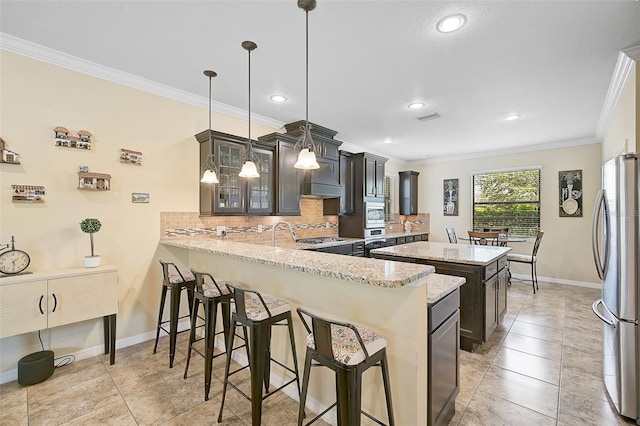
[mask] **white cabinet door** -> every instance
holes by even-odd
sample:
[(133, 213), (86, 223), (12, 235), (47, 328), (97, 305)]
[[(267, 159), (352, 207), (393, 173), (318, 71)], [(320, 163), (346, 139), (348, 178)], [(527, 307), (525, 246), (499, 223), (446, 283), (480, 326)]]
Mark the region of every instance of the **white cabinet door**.
[(5, 285), (0, 286), (0, 338), (21, 334), (47, 328), (47, 280), (29, 282)]
[(117, 272), (113, 272), (52, 279), (48, 280), (49, 290), (49, 327), (54, 327), (84, 320), (117, 313), (118, 305), (117, 283), (118, 281)]

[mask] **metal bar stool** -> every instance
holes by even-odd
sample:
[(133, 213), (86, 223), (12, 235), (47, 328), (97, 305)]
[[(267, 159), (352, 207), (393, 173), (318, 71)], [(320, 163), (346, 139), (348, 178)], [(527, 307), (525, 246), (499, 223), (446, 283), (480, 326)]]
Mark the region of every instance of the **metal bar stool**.
[[(190, 271), (182, 271), (173, 263), (160, 260), (163, 272), (163, 282), (157, 326), (157, 331), (153, 353), (156, 353), (161, 330), (168, 334), (170, 339), (169, 364), (171, 369), (174, 363), (177, 334), (181, 333), (188, 330), (177, 331), (178, 321), (183, 318), (191, 317), (191, 311), (194, 297), (195, 285), (195, 278)], [(189, 316), (179, 316), (180, 303), (181, 293), (185, 288), (187, 291), (190, 312)], [(170, 316), (169, 320), (163, 321), (163, 313), (168, 289), (170, 292)], [(169, 331), (164, 327), (169, 322)]]
[[(262, 401), (287, 386), (295, 382), (300, 394), (300, 388), (296, 350), (292, 323), (291, 308), (287, 302), (273, 296), (263, 295), (256, 291), (244, 289), (228, 284), (227, 285), (232, 291), (235, 304), (235, 308), (232, 314), (232, 331), (229, 335), (227, 348), (233, 348), (236, 327), (241, 326), (245, 331), (249, 329), (248, 350), (249, 364), (230, 373), (231, 354), (233, 350), (227, 351), (223, 388), (218, 422), (222, 422), (222, 415), (228, 384), (252, 402), (252, 426), (260, 426), (262, 418)], [(272, 326), (287, 326), (288, 330), (293, 358), (294, 370), (271, 357), (271, 338)], [(270, 366), (273, 361), (296, 376), (276, 389), (269, 391)], [(250, 367), (251, 396), (246, 394), (229, 380), (229, 376), (237, 373)], [(265, 393), (263, 396), (263, 384)]]
[[(219, 285), (211, 274), (199, 272), (191, 269), (196, 281), (195, 295), (191, 312), (191, 328), (184, 375), (185, 380), (187, 378), (192, 350), (204, 357), (205, 361), (204, 379), (205, 393), (204, 399), (208, 402), (211, 382), (213, 359), (225, 353), (230, 327), (230, 306), (232, 295), (227, 286), (228, 282), (223, 282)], [(214, 344), (215, 336), (224, 333), (225, 351), (214, 355)], [(222, 331), (216, 332), (217, 313), (219, 303), (221, 306), (223, 327)], [(204, 308), (204, 325), (197, 326), (199, 306), (201, 302)], [(204, 353), (197, 349), (194, 344), (204, 339)], [(204, 326), (204, 337), (196, 338), (196, 329)], [(207, 276), (209, 282), (204, 281)]]
[[(384, 425), (381, 421), (361, 410), (362, 384), (362, 374), (371, 366), (381, 366), (389, 424), (391, 426), (395, 425), (392, 404), (386, 350), (386, 340), (371, 330), (348, 323), (321, 318), (301, 308), (296, 309), (309, 335), (306, 340), (307, 351), (306, 353), (298, 420), (299, 426), (303, 424), (304, 411), (309, 382), (311, 367), (322, 366), (328, 367), (335, 372), (337, 396), (337, 401), (305, 425), (310, 425), (336, 405), (338, 426), (360, 426), (362, 414), (379, 424)], [(311, 328), (305, 320), (305, 316), (311, 319)]]

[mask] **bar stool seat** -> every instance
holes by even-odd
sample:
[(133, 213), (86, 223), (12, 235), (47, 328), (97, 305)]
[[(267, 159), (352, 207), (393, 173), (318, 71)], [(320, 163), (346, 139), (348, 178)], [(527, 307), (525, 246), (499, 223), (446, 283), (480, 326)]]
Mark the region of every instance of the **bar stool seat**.
[[(302, 425), (311, 369), (311, 367), (324, 366), (334, 371), (336, 380), (337, 401), (306, 424), (307, 426), (313, 423), (334, 407), (337, 407), (337, 421), (339, 426), (360, 426), (362, 414), (383, 426), (383, 423), (361, 409), (362, 387), (362, 375), (369, 367), (376, 366), (381, 367), (389, 426), (395, 425), (392, 404), (386, 350), (387, 343), (386, 339), (368, 328), (348, 323), (323, 318), (301, 308), (296, 309), (308, 334), (306, 341), (307, 349), (303, 377), (303, 382), (299, 408), (298, 425)], [(311, 318), (311, 328), (305, 318)]]
[[(204, 379), (205, 393), (204, 400), (208, 402), (211, 383), (213, 359), (225, 354), (228, 334), (230, 329), (230, 303), (232, 299), (232, 295), (227, 285), (232, 283), (227, 281), (217, 282), (211, 274), (191, 270), (195, 278), (196, 285), (195, 290), (195, 295), (191, 312), (191, 328), (185, 368), (183, 377), (187, 379), (192, 350), (204, 357), (205, 361)], [(222, 333), (224, 334), (225, 351), (214, 355), (215, 336)], [(221, 305), (223, 327), (222, 331), (216, 332), (217, 311), (218, 305)], [(194, 343), (204, 340), (204, 352), (199, 351), (194, 345)], [(204, 337), (196, 338), (196, 329), (204, 326)], [(204, 317), (198, 316), (199, 306), (201, 302), (204, 308)], [(204, 324), (197, 326), (198, 318), (202, 319)], [(206, 277), (210, 282), (204, 282)]]
[[(162, 290), (158, 317), (156, 337), (153, 352), (156, 353), (161, 330), (168, 334), (170, 342), (169, 357), (169, 364), (171, 369), (174, 364), (177, 334), (188, 331), (188, 329), (178, 331), (178, 323), (180, 319), (191, 317), (191, 313), (194, 298), (195, 288), (195, 277), (189, 270), (182, 270), (177, 267), (175, 263), (160, 261), (163, 273), (163, 277)], [(186, 289), (189, 303), (189, 315), (179, 316), (180, 307), (181, 291)], [(170, 290), (170, 315), (168, 320), (163, 320), (163, 316), (167, 293)], [(169, 329), (164, 328), (169, 323)]]
[[(286, 301), (270, 295), (262, 294), (257, 291), (244, 289), (231, 284), (226, 284), (233, 294), (232, 313), (232, 323), (226, 348), (233, 348), (227, 351), (223, 388), (218, 422), (222, 422), (222, 416), (228, 385), (240, 392), (243, 396), (251, 401), (252, 411), (252, 426), (260, 426), (262, 419), (262, 401), (290, 384), (296, 383), (299, 395), (300, 388), (297, 359), (290, 306)], [(271, 353), (271, 335), (273, 326), (286, 326), (288, 331), (294, 367), (292, 368), (272, 358)], [(233, 347), (235, 329), (239, 326), (243, 328), (245, 343), (249, 361), (248, 365), (231, 372), (230, 367), (232, 352), (237, 349)], [(287, 381), (273, 391), (269, 389), (271, 361), (293, 374), (293, 378)], [(247, 368), (250, 368), (250, 378), (251, 388), (250, 395), (246, 394), (228, 379), (229, 377)]]

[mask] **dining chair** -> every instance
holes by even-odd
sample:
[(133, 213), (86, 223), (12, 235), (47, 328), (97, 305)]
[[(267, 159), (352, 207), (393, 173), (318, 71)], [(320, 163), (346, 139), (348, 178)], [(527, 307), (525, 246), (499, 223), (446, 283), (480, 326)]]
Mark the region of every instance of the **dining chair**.
[(455, 244), (457, 243), (457, 237), (454, 228), (446, 228), (446, 230), (448, 237), (450, 243)]
[(469, 238), (472, 244), (481, 245), (496, 246), (500, 246), (499, 237), (499, 232), (482, 232), (468, 231)]
[(508, 242), (509, 228), (507, 227), (505, 228), (483, 228), (484, 233), (485, 232), (498, 232), (499, 234), (499, 245), (503, 247), (506, 247)]
[(536, 239), (534, 243), (532, 253), (531, 255), (519, 254), (508, 254), (507, 256), (509, 275), (509, 285), (511, 282), (511, 268), (510, 266), (511, 262), (530, 264), (531, 268), (531, 277), (534, 294), (536, 293), (536, 289), (539, 289), (538, 285), (536, 265), (537, 261), (537, 254), (540, 244), (542, 238), (544, 234), (543, 230), (537, 233)]

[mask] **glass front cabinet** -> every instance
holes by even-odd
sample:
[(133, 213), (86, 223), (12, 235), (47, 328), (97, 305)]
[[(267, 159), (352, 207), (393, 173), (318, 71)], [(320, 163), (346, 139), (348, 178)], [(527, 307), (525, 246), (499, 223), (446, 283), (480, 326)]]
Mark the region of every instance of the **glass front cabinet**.
[(218, 173), (219, 184), (200, 183), (200, 215), (219, 215), (272, 214), (273, 208), (273, 148), (252, 144), (257, 157), (256, 164), (260, 177), (256, 178), (242, 178), (238, 176), (241, 170), (247, 147), (246, 139), (220, 132), (212, 131), (209, 138), (209, 131), (205, 130), (195, 136), (200, 145), (200, 167), (198, 179), (202, 176), (203, 168), (209, 153), (213, 153)]

